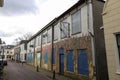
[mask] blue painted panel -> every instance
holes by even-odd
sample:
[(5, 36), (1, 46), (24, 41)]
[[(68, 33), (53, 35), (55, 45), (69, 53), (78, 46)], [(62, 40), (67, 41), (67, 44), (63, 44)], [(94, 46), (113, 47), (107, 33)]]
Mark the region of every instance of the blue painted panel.
[(47, 64), (48, 62), (48, 51), (45, 51), (44, 56), (44, 63)]
[(33, 60), (33, 53), (28, 53), (27, 56), (27, 62), (32, 62)]
[(75, 72), (74, 71), (74, 60), (73, 51), (68, 51), (67, 56), (67, 71)]
[(60, 48), (60, 50), (59, 54), (64, 54), (64, 48)]
[(78, 56), (78, 73), (84, 75), (88, 76), (89, 73), (88, 68), (88, 59), (87, 55), (86, 50), (80, 50), (80, 52)]
[(31, 53), (30, 60), (32, 63), (33, 61), (33, 53)]
[(55, 49), (53, 49), (53, 57), (52, 61), (53, 59), (52, 64), (55, 64)]
[(64, 73), (64, 55), (60, 55), (60, 64), (61, 68), (60, 66), (60, 72), (63, 73)]
[(59, 65), (60, 63), (59, 69), (60, 73), (64, 73), (64, 49), (62, 48), (60, 48), (59, 53)]

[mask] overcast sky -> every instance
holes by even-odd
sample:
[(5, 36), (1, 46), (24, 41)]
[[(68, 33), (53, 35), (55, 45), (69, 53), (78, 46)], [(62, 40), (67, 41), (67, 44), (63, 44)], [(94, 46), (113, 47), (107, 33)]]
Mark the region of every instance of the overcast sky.
[(7, 43), (5, 44), (12, 44), (16, 38), (23, 36), (25, 34), (30, 32), (31, 33), (35, 34), (37, 32), (48, 23), (56, 17), (60, 15), (69, 8), (77, 2), (79, 0), (4, 0), (4, 6), (2, 7), (0, 7), (0, 38), (3, 38), (1, 39)]

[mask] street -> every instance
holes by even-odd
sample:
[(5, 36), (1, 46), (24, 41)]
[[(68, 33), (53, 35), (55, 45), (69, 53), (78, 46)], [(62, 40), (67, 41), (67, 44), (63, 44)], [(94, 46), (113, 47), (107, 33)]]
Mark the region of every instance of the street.
[(42, 75), (41, 73), (37, 72), (29, 67), (28, 65), (24, 64), (23, 65), (20, 63), (12, 62), (8, 62), (8, 65), (6, 66), (7, 76), (8, 79), (6, 80), (49, 80), (47, 76)]

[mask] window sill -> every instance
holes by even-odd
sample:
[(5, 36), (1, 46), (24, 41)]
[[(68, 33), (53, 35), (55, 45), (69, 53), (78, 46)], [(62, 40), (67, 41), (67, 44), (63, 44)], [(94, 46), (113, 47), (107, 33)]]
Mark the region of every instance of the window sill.
[(116, 74), (120, 75), (120, 72), (118, 71), (117, 70)]
[(75, 32), (77, 33), (72, 33), (72, 35), (80, 34), (82, 32)]

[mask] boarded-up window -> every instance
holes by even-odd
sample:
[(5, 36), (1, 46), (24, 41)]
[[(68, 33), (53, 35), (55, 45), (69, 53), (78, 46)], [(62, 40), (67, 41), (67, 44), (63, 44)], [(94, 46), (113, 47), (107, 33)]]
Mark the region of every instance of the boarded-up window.
[(59, 28), (58, 24), (54, 26), (54, 40), (57, 40), (58, 38), (59, 31), (58, 33), (59, 30)]
[(72, 34), (76, 34), (75, 33), (81, 32), (81, 18), (80, 20), (81, 16), (81, 11), (78, 11), (73, 14), (72, 15)]
[(61, 34), (61, 38), (64, 38), (68, 36), (69, 30), (68, 31), (69, 24), (66, 19), (62, 21), (61, 24), (60, 28)]
[(50, 28), (47, 33), (47, 42), (51, 42), (52, 40), (52, 28)]
[(47, 33), (45, 31), (42, 35), (42, 44), (45, 44), (47, 41)]

